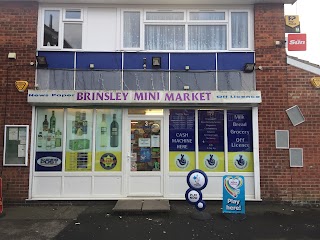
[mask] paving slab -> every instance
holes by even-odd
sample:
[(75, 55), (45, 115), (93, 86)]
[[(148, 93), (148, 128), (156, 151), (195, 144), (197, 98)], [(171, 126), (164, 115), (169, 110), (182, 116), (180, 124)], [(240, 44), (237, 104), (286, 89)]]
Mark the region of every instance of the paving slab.
[(143, 201), (141, 200), (118, 200), (114, 208), (113, 207), (113, 211), (117, 212), (130, 211), (138, 211), (140, 212), (142, 208)]
[(170, 211), (170, 207), (169, 200), (144, 200), (142, 207), (142, 211), (145, 212), (166, 212)]

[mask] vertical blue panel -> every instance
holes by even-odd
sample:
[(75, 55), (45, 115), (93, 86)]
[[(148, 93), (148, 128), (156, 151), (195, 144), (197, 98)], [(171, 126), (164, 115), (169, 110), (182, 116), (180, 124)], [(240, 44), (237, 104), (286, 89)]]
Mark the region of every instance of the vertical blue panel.
[(216, 53), (172, 53), (170, 56), (171, 69), (174, 70), (185, 70), (185, 66), (189, 66), (191, 71), (192, 70), (215, 70), (216, 66)]
[(245, 53), (243, 52), (232, 52), (228, 53), (218, 53), (217, 64), (217, 70), (235, 70), (242, 71), (246, 63), (254, 63), (254, 53), (252, 52)]
[(74, 67), (74, 52), (47, 52), (43, 51), (45, 52), (38, 52), (38, 56), (45, 56), (48, 64), (48, 68), (50, 69), (54, 68), (65, 69), (73, 69)]
[(125, 53), (124, 56), (124, 68), (125, 70), (132, 69), (143, 69), (143, 66), (144, 62), (143, 58), (146, 58), (146, 65), (147, 65), (146, 69), (153, 69), (152, 66), (152, 57), (161, 57), (161, 67), (156, 69), (167, 70), (169, 69), (169, 63), (168, 65), (169, 59), (169, 54), (167, 53)]
[(243, 176), (236, 176), (227, 175), (223, 176), (223, 203), (222, 209), (223, 213), (241, 214), (245, 214), (245, 180)]
[(76, 68), (79, 69), (89, 69), (89, 64), (94, 64), (94, 69), (111, 69), (109, 70), (121, 69), (122, 55), (121, 53), (117, 53), (89, 52), (79, 52), (78, 54), (77, 52)]

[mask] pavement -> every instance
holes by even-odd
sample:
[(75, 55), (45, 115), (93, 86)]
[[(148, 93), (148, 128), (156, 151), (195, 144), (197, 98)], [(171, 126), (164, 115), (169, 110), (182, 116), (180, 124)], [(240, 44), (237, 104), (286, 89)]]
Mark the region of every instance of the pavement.
[[(5, 215), (0, 218), (0, 239), (9, 240), (34, 240), (51, 239), (80, 240), (103, 239), (165, 240), (169, 239), (180, 240), (198, 239), (203, 240), (226, 239), (265, 240), (320, 239), (320, 205), (297, 205), (269, 202), (246, 202), (246, 214), (237, 219), (226, 217), (221, 211), (222, 201), (206, 201), (207, 208), (201, 213), (185, 201), (170, 201), (170, 211), (163, 212), (143, 211), (136, 212), (132, 211), (127, 212), (113, 211), (117, 201), (101, 201), (83, 202), (67, 202), (29, 203), (22, 205), (4, 205), (4, 211)], [(202, 219), (194, 217), (204, 213), (210, 217)]]

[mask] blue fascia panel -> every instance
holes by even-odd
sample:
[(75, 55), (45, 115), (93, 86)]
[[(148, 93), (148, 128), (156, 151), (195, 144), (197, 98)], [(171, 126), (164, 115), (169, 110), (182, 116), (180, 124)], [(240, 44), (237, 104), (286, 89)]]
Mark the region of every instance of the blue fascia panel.
[(189, 66), (190, 70), (215, 70), (216, 68), (216, 53), (172, 53), (170, 56), (171, 66), (171, 70), (185, 70), (185, 66)]
[(79, 69), (90, 69), (90, 64), (94, 64), (94, 69), (100, 69), (117, 70), (121, 70), (122, 66), (122, 55), (121, 53), (109, 52), (79, 52), (77, 53), (76, 68)]
[(242, 71), (246, 63), (254, 63), (254, 53), (252, 52), (231, 52), (229, 53), (218, 53), (217, 62), (218, 63), (217, 70), (231, 70)]
[(130, 69), (141, 70), (145, 68), (143, 68), (144, 60), (142, 59), (146, 58), (146, 69), (155, 69), (155, 68), (152, 67), (152, 57), (160, 57), (161, 59), (161, 67), (156, 69), (165, 70), (169, 70), (169, 54), (167, 53), (143, 53), (139, 52), (135, 53), (136, 52), (132, 52), (128, 53), (124, 53), (124, 69), (126, 70)]
[(45, 56), (48, 64), (48, 68), (51, 69), (73, 69), (74, 67), (74, 52), (64, 52), (58, 51), (60, 52), (43, 51), (39, 51), (38, 54), (38, 56)]

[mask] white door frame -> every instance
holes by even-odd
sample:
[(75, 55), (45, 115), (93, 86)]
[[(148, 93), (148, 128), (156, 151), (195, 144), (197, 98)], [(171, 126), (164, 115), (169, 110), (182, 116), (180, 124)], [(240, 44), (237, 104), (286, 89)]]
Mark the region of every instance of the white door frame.
[[(124, 167), (126, 173), (124, 179), (124, 183), (126, 184), (125, 191), (125, 195), (128, 197), (143, 197), (164, 198), (164, 174), (165, 168), (164, 159), (164, 116), (159, 115), (155, 116), (143, 115), (128, 115), (125, 121), (125, 139), (124, 143), (125, 145), (124, 149), (125, 149)], [(160, 121), (160, 171), (131, 171), (131, 120), (156, 120)], [(137, 185), (135, 184), (141, 184), (145, 190), (149, 186), (154, 185), (154, 191), (148, 191), (148, 190), (140, 192), (133, 188)], [(144, 183), (146, 184), (144, 187)]]

